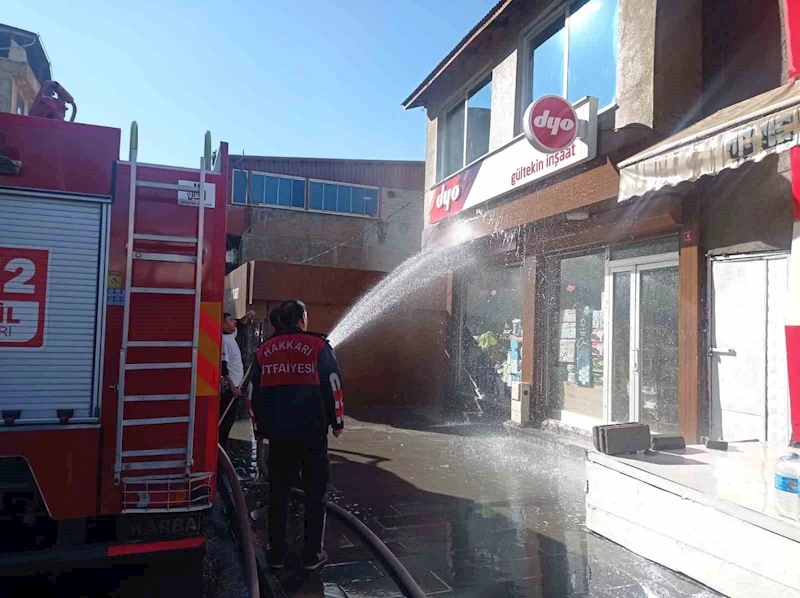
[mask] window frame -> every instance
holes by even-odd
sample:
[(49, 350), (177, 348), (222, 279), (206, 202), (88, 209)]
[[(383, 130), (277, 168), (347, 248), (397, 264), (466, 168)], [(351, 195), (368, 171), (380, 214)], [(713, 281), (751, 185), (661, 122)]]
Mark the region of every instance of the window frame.
[[(229, 201), (230, 205), (239, 206), (246, 206), (255, 205), (248, 202), (249, 192), (249, 181), (248, 170), (240, 168), (232, 168), (231, 171), (230, 182), (231, 180), (230, 189), (230, 197)], [(235, 200), (235, 184), (236, 172), (240, 172), (244, 175), (245, 187), (245, 196), (244, 194), (245, 201), (242, 203)]]
[(537, 398), (544, 402), (549, 418), (554, 416), (552, 382), (550, 378), (550, 372), (552, 365), (552, 348), (554, 339), (549, 321), (551, 312), (560, 310), (557, 294), (552, 291), (552, 265), (565, 259), (573, 258), (602, 253), (604, 264), (603, 302), (602, 309), (604, 316), (604, 369), (602, 382), (603, 386), (603, 418), (596, 424), (611, 424), (609, 394), (612, 382), (610, 376), (611, 368), (606, 349), (610, 348), (613, 341), (613, 323), (612, 270), (616, 268), (648, 264), (655, 264), (678, 259), (679, 251), (672, 251), (647, 253), (633, 257), (612, 259), (613, 250), (632, 248), (640, 246), (655, 246), (659, 243), (681, 239), (673, 233), (651, 236), (639, 236), (625, 241), (615, 240), (604, 241), (581, 248), (569, 248), (546, 252), (541, 254), (544, 290), (540, 293), (537, 289), (536, 318), (533, 335), (535, 339), (543, 339), (539, 348), (534, 348), (534, 380), (538, 380), (536, 391)]
[[(254, 175), (260, 175), (273, 177), (279, 179), (299, 180), (304, 182), (304, 198), (303, 207), (289, 206), (279, 205), (281, 204), (254, 203), (249, 201), (246, 205), (299, 211), (305, 211), (308, 206), (308, 185), (307, 178), (291, 175), (280, 174), (262, 171), (253, 170), (249, 170), (247, 193), (248, 200), (250, 199), (250, 177)], [(266, 188), (266, 180), (265, 182), (265, 190)]]
[[(555, 264), (559, 272), (558, 279), (560, 287), (561, 277), (561, 262), (565, 259), (569, 259), (594, 255), (600, 255), (603, 259), (602, 273), (603, 281), (603, 291), (607, 291), (606, 286), (606, 274), (610, 244), (600, 244), (577, 249), (567, 249), (543, 254), (544, 283), (543, 298), (541, 318), (537, 323), (538, 329), (544, 339), (541, 356), (537, 353), (534, 359), (540, 358), (540, 369), (536, 370), (536, 375), (541, 377), (541, 385), (538, 389), (541, 398), (545, 403), (545, 411), (549, 417), (554, 417), (557, 411), (565, 411), (562, 405), (554, 407), (554, 390), (551, 375), (552, 367), (559, 367), (553, 363), (553, 348), (555, 339), (550, 321), (551, 314), (561, 312), (560, 298), (554, 291), (552, 286), (554, 283), (552, 274)], [(603, 418), (597, 419), (589, 415), (566, 410), (571, 414), (592, 421), (593, 425), (599, 425), (607, 423), (605, 419), (606, 408), (605, 395), (606, 372), (604, 363), (604, 369), (602, 381), (603, 386), (602, 390), (601, 405), (603, 412)], [(607, 297), (601, 296), (601, 308), (605, 318)]]
[[(454, 95), (444, 106), (438, 116), (437, 139), (437, 183), (453, 176), (473, 164), (483, 159), (493, 151), (490, 145), (487, 152), (469, 162), (466, 161), (467, 153), (467, 144), (469, 104), (470, 97), (488, 83), (493, 83), (493, 69), (489, 68), (481, 71), (479, 75), (475, 76)], [(445, 152), (447, 133), (447, 115), (459, 107), (463, 106), (464, 112), (462, 146), (462, 166), (449, 174), (444, 176)], [(493, 110), (493, 98), (490, 93), (490, 110)], [(491, 139), (491, 121), (489, 133)]]
[[(533, 45), (541, 35), (559, 19), (563, 19), (565, 35), (564, 69), (561, 93), (562, 97), (567, 98), (569, 74), (569, 48), (570, 34), (569, 21), (572, 9), (575, 5), (580, 3), (584, 4), (591, 0), (558, 0), (550, 6), (526, 28), (521, 32), (519, 48), (523, 54), (523, 60), (519, 62), (522, 68), (520, 88), (521, 92), (518, 98), (519, 109), (514, 132), (518, 134), (522, 132), (522, 116), (526, 108), (532, 102), (533, 84), (532, 62)], [(607, 104), (598, 108), (598, 114), (617, 107), (617, 82), (615, 78), (614, 98)]]
[[(231, 190), (230, 205), (243, 206), (262, 207), (280, 209), (298, 211), (307, 211), (308, 207), (309, 191), (308, 179), (304, 177), (237, 168), (233, 168), (231, 176)], [(257, 203), (252, 201), (251, 194), (251, 176), (258, 175), (269, 176), (280, 179), (285, 179), (302, 181), (304, 185), (303, 207), (287, 206), (277, 204)], [(245, 203), (241, 203), (234, 201), (235, 191), (234, 184), (235, 170), (245, 174)]]
[[(377, 220), (381, 219), (381, 193), (382, 187), (357, 183), (280, 174), (240, 168), (231, 168), (231, 179), (229, 205), (238, 206), (243, 206), (310, 212)], [(338, 187), (343, 186), (351, 188), (360, 188), (374, 191), (376, 195), (375, 199), (376, 203), (374, 215), (334, 211), (336, 210), (316, 209), (311, 207), (310, 194), (312, 182), (332, 185), (336, 185), (338, 194)], [(253, 174), (300, 181), (304, 183), (304, 207), (286, 206), (277, 204), (257, 203), (253, 202), (250, 194), (251, 178)], [(235, 193), (235, 172), (241, 172), (245, 178), (245, 203), (234, 201)]]
[[(381, 187), (369, 185), (313, 178), (309, 177), (307, 180), (307, 206), (306, 211), (316, 213), (330, 214), (375, 220), (380, 219), (381, 213), (380, 207), (381, 201)], [(376, 200), (377, 202), (375, 215), (365, 214), (356, 214), (349, 212), (342, 212), (331, 210), (312, 208), (310, 200), (311, 183), (333, 184), (337, 186), (337, 202), (338, 200), (338, 186), (355, 187), (374, 190), (377, 195)]]

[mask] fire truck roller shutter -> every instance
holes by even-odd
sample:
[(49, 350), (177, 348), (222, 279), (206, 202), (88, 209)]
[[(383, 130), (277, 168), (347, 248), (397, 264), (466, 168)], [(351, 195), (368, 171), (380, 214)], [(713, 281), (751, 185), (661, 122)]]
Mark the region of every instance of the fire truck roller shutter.
[(94, 419), (99, 392), (105, 313), (109, 198), (8, 190), (0, 190), (0, 411), (16, 415), (15, 424), (52, 423), (59, 421), (59, 415), (71, 415), (70, 424)]

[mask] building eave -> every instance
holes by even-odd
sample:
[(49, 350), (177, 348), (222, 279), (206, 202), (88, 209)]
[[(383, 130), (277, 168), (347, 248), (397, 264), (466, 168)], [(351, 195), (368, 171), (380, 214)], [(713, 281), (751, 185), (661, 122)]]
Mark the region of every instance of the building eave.
[(500, 0), (467, 34), (435, 68), (431, 71), (414, 91), (402, 103), (404, 110), (422, 106), (422, 97), (425, 92), (477, 38), (499, 18), (515, 0)]

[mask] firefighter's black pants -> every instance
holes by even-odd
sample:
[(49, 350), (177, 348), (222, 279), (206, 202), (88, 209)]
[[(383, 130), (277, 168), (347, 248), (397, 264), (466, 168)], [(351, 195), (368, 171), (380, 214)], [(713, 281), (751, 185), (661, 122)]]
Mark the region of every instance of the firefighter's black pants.
[(311, 561), (323, 547), (325, 527), (325, 501), (327, 486), (329, 479), (329, 466), (326, 434), (304, 439), (269, 439), (268, 467), (269, 489), (268, 522), (270, 542), (273, 553), (280, 558), (287, 554), (286, 530), (289, 494), (290, 487), (298, 481), (298, 475), (302, 474), (302, 489), (305, 494), (305, 528), (303, 554), (304, 561)]

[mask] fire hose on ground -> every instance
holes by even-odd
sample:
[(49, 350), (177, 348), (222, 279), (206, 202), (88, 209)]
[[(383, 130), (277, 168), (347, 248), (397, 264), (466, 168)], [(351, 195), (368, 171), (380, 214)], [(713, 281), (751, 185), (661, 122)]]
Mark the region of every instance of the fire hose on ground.
[[(388, 572), (404, 596), (411, 598), (425, 598), (425, 594), (401, 562), (375, 534), (359, 519), (337, 504), (326, 501), (326, 511), (353, 532), (368, 546)], [(255, 542), (250, 525), (248, 511), (245, 502), (244, 495), (234, 468), (228, 456), (222, 448), (218, 445), (222, 473), (227, 479), (232, 491), (237, 523), (241, 531), (244, 548), (248, 582), (252, 596), (259, 596), (259, 591), (255, 551)], [(257, 464), (260, 474), (267, 480), (267, 467), (264, 441), (257, 437)], [(297, 488), (291, 488), (291, 496), (302, 501), (305, 497), (304, 492)], [(232, 399), (219, 419), (220, 424), (236, 401)], [(246, 395), (250, 404), (252, 388), (248, 388)], [(251, 370), (248, 366), (245, 381)]]
[(234, 467), (229, 457), (222, 447), (218, 444), (218, 452), (219, 472), (227, 480), (231, 493), (231, 498), (233, 502), (236, 520), (244, 553), (245, 564), (248, 588), (251, 598), (260, 598), (260, 592), (255, 551), (255, 539), (250, 524), (248, 512), (243, 491)]
[[(329, 515), (338, 520), (354, 533), (368, 546), (388, 572), (404, 596), (411, 598), (424, 598), (425, 594), (401, 562), (378, 537), (374, 532), (355, 516), (337, 504), (330, 502), (326, 502), (326, 509)], [(262, 476), (267, 477), (266, 451), (263, 441), (259, 440), (257, 451), (258, 469)], [(304, 492), (297, 488), (291, 488), (291, 496), (302, 501), (305, 497)]]

